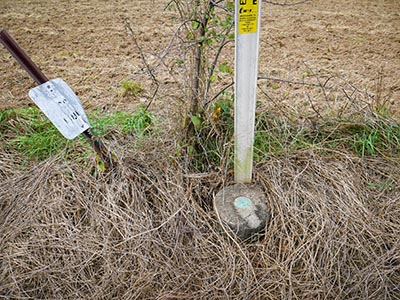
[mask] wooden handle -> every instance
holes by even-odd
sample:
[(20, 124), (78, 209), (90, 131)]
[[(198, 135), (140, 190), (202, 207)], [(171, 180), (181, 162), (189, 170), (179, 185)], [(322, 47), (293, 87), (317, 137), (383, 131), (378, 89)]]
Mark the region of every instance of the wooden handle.
[(24, 51), (11, 36), (6, 30), (1, 30), (0, 35), (0, 41), (5, 47), (20, 64), (28, 73), (38, 85), (42, 84), (48, 81), (48, 79), (30, 58)]

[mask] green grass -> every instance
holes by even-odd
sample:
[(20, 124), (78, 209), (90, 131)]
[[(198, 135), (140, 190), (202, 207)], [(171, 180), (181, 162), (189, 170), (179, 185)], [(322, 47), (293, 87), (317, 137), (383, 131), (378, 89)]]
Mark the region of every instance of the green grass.
[(136, 82), (130, 79), (126, 79), (126, 80), (121, 81), (120, 85), (123, 91), (123, 95), (125, 96), (129, 94), (135, 97), (139, 96), (143, 91), (143, 90), (142, 86), (140, 82)]
[(97, 134), (95, 135), (105, 136), (105, 135), (113, 132), (117, 132), (122, 135), (134, 135), (140, 138), (150, 134), (154, 128), (154, 126), (157, 122), (156, 118), (152, 113), (141, 106), (133, 114), (131, 113), (123, 112), (119, 111), (106, 114), (100, 114), (96, 112), (91, 115), (89, 119), (93, 119), (92, 125), (93, 131)]
[(59, 152), (63, 149), (71, 146), (72, 142), (64, 138), (45, 116), (41, 111), (33, 107), (26, 108), (21, 108), (13, 110), (0, 111), (0, 138), (5, 144), (5, 149), (10, 151), (14, 150), (20, 153), (27, 158), (30, 159), (42, 160), (54, 154)]
[(396, 124), (380, 121), (373, 124), (366, 124), (360, 125), (357, 131), (353, 136), (354, 137), (353, 146), (354, 151), (363, 157), (366, 156), (381, 156), (400, 155), (400, 128), (399, 124)]
[[(361, 116), (357, 119), (353, 117), (352, 119), (321, 120), (312, 126), (296, 124), (285, 119), (277, 117), (267, 112), (259, 112), (256, 117), (256, 122), (254, 146), (254, 161), (258, 163), (266, 160), (271, 157), (290, 155), (304, 151), (311, 150), (322, 154), (327, 153), (348, 153), (362, 157), (384, 157), (400, 162), (400, 124), (387, 118), (377, 117), (368, 118)], [(209, 117), (202, 121), (198, 127), (195, 138), (193, 156), (193, 165), (195, 170), (204, 172), (211, 166), (223, 166), (228, 169), (233, 168), (233, 107), (223, 102), (210, 110)], [(214, 114), (219, 107), (219, 115)]]
[[(257, 113), (254, 148), (254, 159), (255, 163), (264, 161), (273, 156), (291, 155), (297, 152), (312, 150), (322, 153), (335, 152), (341, 152), (352, 153), (361, 157), (389, 157), (395, 161), (400, 161), (400, 124), (386, 118), (378, 117), (368, 119), (361, 117), (350, 120), (320, 120), (320, 123), (313, 126), (300, 126), (266, 112)], [(0, 140), (3, 144), (3, 150), (17, 152), (29, 160), (43, 160), (58, 153), (63, 153), (67, 158), (82, 155), (90, 148), (81, 137), (71, 141), (65, 139), (43, 114), (39, 109), (32, 107), (9, 110), (0, 111)], [(199, 121), (193, 141), (187, 152), (192, 157), (193, 169), (200, 171), (205, 171), (213, 166), (233, 168), (233, 109), (231, 100), (224, 99), (217, 101), (215, 106), (211, 107), (209, 113), (202, 117)], [(99, 112), (90, 112), (89, 117), (94, 135), (104, 138), (114, 136), (121, 140), (128, 136), (134, 136), (136, 141), (142, 141), (143, 137), (150, 136), (158, 125), (158, 121), (152, 113), (140, 106), (134, 113), (130, 113), (118, 111), (104, 114)]]
[[(55, 154), (63, 152), (67, 157), (82, 153), (77, 147), (84, 148), (87, 150), (88, 146), (81, 137), (71, 141), (64, 138), (40, 110), (34, 107), (29, 107), (9, 110), (0, 111), (0, 140), (6, 146), (3, 148), (7, 151), (15, 151), (19, 153), (29, 160), (43, 160)], [(132, 114), (125, 112), (115, 112), (104, 114), (96, 112), (88, 114), (91, 121), (92, 129), (96, 136), (104, 137), (110, 134), (117, 134), (123, 138), (123, 136), (134, 135), (136, 139), (140, 139), (145, 136), (151, 134), (157, 120), (152, 113), (141, 107)]]
[(269, 156), (311, 149), (322, 152), (340, 151), (345, 152), (350, 152), (361, 157), (365, 157), (369, 156), (374, 157), (380, 156), (385, 157), (396, 157), (400, 158), (400, 123), (395, 123), (391, 120), (381, 119), (347, 120), (337, 120), (323, 121), (313, 126), (302, 126), (288, 125), (288, 123), (281, 120), (277, 120), (267, 114), (259, 115), (255, 137), (255, 160), (263, 160)]

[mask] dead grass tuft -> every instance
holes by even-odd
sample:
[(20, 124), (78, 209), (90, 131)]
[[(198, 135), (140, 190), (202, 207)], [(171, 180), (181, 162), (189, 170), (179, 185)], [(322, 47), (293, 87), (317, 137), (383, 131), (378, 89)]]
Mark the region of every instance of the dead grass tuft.
[[(248, 244), (232, 240), (225, 235), (212, 211), (204, 211), (212, 196), (226, 183), (227, 177), (220, 173), (200, 174), (184, 174), (176, 163), (167, 159), (152, 159), (143, 155), (137, 155), (135, 160), (129, 159), (112, 175), (92, 175), (78, 165), (67, 165), (58, 159), (49, 160), (23, 172), (3, 172), (0, 187), (1, 210), (0, 215), (0, 295), (12, 299), (32, 298), (37, 299), (278, 299), (285, 298), (308, 299), (395, 299), (399, 295), (400, 269), (400, 213), (399, 166), (375, 160), (362, 160), (346, 157), (322, 158), (310, 153), (303, 153), (293, 157), (273, 159), (256, 167), (256, 180), (265, 190), (273, 217), (266, 229), (266, 237), (258, 243)], [(11, 160), (2, 160), (2, 170), (13, 169)]]

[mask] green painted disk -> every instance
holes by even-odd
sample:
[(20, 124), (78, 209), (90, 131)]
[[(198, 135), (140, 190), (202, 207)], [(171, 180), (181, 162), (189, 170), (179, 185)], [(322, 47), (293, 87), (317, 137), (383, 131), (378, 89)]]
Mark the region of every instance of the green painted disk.
[(252, 201), (246, 197), (240, 196), (242, 197), (238, 197), (234, 200), (234, 204), (237, 208), (241, 209), (245, 209), (251, 206), (252, 205)]

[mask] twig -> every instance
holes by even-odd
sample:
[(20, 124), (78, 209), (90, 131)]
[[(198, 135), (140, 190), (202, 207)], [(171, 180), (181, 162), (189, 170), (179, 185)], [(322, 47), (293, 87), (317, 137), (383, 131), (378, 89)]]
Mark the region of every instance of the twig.
[[(217, 63), (220, 55), (222, 51), (226, 44), (228, 44), (232, 40), (226, 41), (226, 34), (225, 36), (221, 42), (217, 52), (211, 65), (209, 74), (208, 79), (206, 82), (206, 85), (204, 99), (207, 99), (207, 97), (210, 87), (211, 81), (211, 77), (212, 77)], [(226, 33), (229, 33), (233, 25), (233, 23), (232, 23)]]
[(317, 84), (309, 83), (298, 81), (294, 81), (277, 78), (262, 76), (264, 75), (259, 75), (258, 78), (258, 80), (267, 80), (281, 82), (291, 84), (301, 85), (319, 87), (326, 88), (326, 85), (328, 82), (332, 77), (328, 78), (328, 80), (322, 85), (321, 83)]
[(214, 97), (209, 100), (204, 104), (204, 108), (205, 108), (211, 103), (218, 97), (226, 90), (235, 84), (234, 83), (232, 80), (232, 82), (228, 84), (219, 91)]
[(307, 92), (307, 97), (309, 102), (312, 109), (321, 119), (322, 121), (323, 117), (319, 112), (314, 105), (314, 104), (311, 99), (309, 94)]
[(288, 2), (282, 3), (276, 2), (265, 0), (261, 1), (263, 2), (274, 5), (283, 6), (294, 6), (299, 5), (310, 2), (313, 0), (304, 0), (292, 3), (286, 3)]
[(264, 96), (266, 96), (268, 100), (270, 100), (275, 106), (277, 108), (284, 114), (286, 114), (286, 112), (285, 111), (281, 109), (281, 105), (279, 104), (271, 97), (259, 86), (261, 85), (258, 85), (258, 87)]
[(124, 23), (126, 28), (130, 33), (134, 42), (136, 47), (137, 47), (142, 60), (147, 70), (150, 77), (154, 84), (155, 84), (156, 88), (151, 99), (145, 109), (146, 111), (152, 103), (159, 89), (159, 83), (154, 74), (152, 69), (148, 63), (145, 57), (142, 49), (139, 45), (136, 38), (133, 30), (128, 19), (127, 18), (123, 18)]

